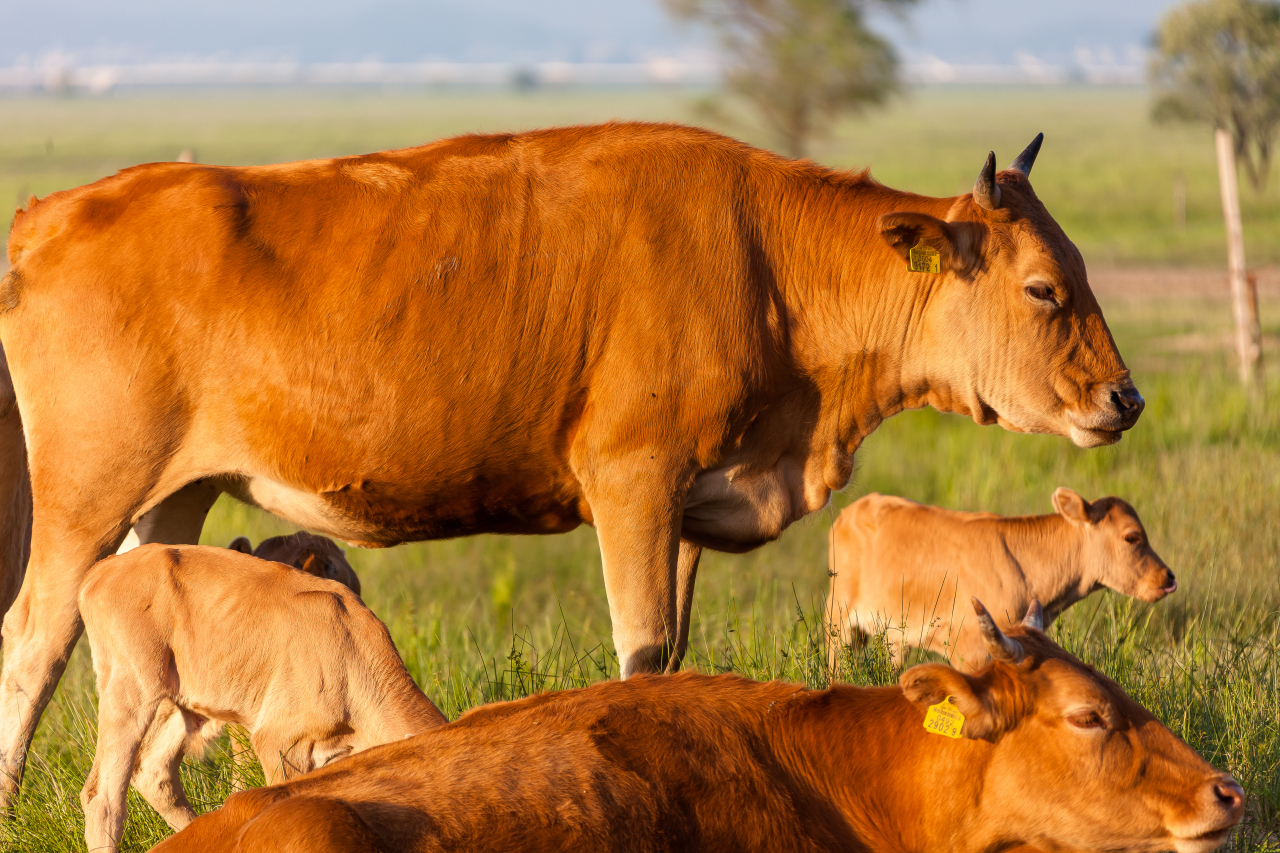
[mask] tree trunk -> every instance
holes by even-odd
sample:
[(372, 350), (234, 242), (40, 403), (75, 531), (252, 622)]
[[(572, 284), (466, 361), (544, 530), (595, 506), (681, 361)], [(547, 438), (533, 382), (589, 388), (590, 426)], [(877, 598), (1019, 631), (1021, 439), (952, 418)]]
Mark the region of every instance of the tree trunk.
[(1248, 279), (1246, 270), (1242, 224), (1233, 144), (1228, 130), (1218, 128), (1215, 137), (1221, 194), (1227, 233), (1228, 255), (1228, 269), (1236, 331), (1237, 349), (1241, 382), (1253, 391), (1260, 391), (1262, 387), (1262, 365), (1261, 334), (1256, 305), (1256, 297), (1250, 300)]

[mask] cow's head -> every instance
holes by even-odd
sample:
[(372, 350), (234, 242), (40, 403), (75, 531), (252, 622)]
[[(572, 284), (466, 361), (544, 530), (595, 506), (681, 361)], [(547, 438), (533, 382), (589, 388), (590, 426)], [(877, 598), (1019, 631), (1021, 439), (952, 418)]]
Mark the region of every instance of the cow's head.
[(1243, 791), (1233, 778), (1213, 768), (1115, 683), (1059, 648), (1042, 633), (1039, 605), (1034, 603), (1026, 619), (1005, 636), (975, 598), (974, 607), (993, 662), (972, 676), (940, 664), (924, 664), (905, 671), (899, 680), (906, 696), (923, 710), (949, 696), (965, 717), (960, 735), (995, 744), (983, 772), (983, 799), (999, 809), (1010, 838), (1046, 850), (1176, 851), (1180, 853), (1206, 853), (1219, 847), (1243, 814)]
[(1115, 591), (1150, 602), (1157, 601), (1178, 589), (1175, 576), (1151, 546), (1142, 524), (1132, 507), (1120, 498), (1105, 497), (1091, 503), (1069, 488), (1057, 488), (1052, 497), (1052, 503), (1058, 513), (1079, 531), (1083, 541), (1082, 559), (1088, 564), (1097, 583)]
[(881, 236), (905, 259), (918, 243), (940, 252), (940, 272), (924, 307), (922, 343), (929, 388), (923, 401), (947, 411), (970, 415), (981, 424), (997, 423), (1012, 431), (1066, 435), (1080, 447), (1114, 444), (1135, 423), (1144, 407), (1091, 290), (1082, 257), (1035, 195), (1028, 178), (1042, 139), (1040, 134), (1005, 172), (996, 173), (994, 153), (990, 154), (971, 195), (958, 197), (944, 220), (919, 212), (893, 212), (880, 217)]
[(314, 576), (336, 581), (346, 586), (359, 596), (361, 589), (359, 579), (340, 548), (331, 539), (301, 531), (294, 534), (274, 537), (262, 541), (256, 549), (252, 549), (250, 539), (241, 535), (230, 543), (229, 548), (261, 559), (278, 562), (301, 570)]

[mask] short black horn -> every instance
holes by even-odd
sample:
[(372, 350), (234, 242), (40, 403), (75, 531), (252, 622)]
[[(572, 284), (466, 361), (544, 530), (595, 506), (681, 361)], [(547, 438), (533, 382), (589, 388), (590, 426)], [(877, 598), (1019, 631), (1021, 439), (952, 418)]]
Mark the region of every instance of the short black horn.
[(1043, 133), (1039, 133), (1020, 155), (1011, 164), (1010, 169), (1020, 172), (1024, 177), (1028, 177), (1040, 150), (1044, 137)]
[(989, 210), (994, 210), (998, 208), (1000, 203), (1000, 187), (995, 183), (996, 163), (994, 152), (990, 152), (974, 188), (973, 193), (974, 201), (983, 208)]

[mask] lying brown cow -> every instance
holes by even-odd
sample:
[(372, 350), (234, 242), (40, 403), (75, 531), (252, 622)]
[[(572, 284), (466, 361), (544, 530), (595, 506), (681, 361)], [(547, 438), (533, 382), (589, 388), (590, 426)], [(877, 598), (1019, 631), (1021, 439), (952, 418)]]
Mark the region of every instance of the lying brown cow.
[(430, 729), (447, 721), (410, 678), (384, 626), (346, 586), (279, 564), (219, 548), (152, 544), (106, 560), (94, 567), (81, 589), (80, 604), (92, 651), (99, 698), (99, 730), (94, 762), (82, 793), (88, 849), (114, 851), (123, 831), (129, 782), (177, 830), (196, 817), (179, 780), (183, 755), (200, 753), (226, 722), (245, 725), (268, 780), (291, 778), (342, 756)]
[(1056, 514), (1021, 517), (953, 511), (872, 492), (842, 511), (829, 534), (831, 587), (826, 609), (832, 666), (838, 663), (840, 645), (883, 632), (896, 658), (910, 645), (948, 656), (957, 666), (972, 671), (988, 662), (986, 647), (973, 619), (963, 619), (962, 603), (975, 596), (987, 603), (1000, 622), (1013, 624), (1035, 599), (1043, 602), (1045, 625), (1051, 624), (1065, 609), (1103, 587), (1153, 603), (1176, 590), (1176, 578), (1149, 543), (1146, 532), (1130, 504), (1111, 496), (1090, 503), (1068, 488), (1058, 488), (1051, 497)]
[[(903, 674), (898, 688), (863, 688), (842, 684), (821, 692), (781, 683), (758, 684), (735, 676), (676, 675), (641, 678), (483, 707), (423, 736), (377, 748), (284, 785), (238, 794), (153, 850), (162, 853), (423, 853), (430, 851), (782, 851), (857, 850), (872, 853), (941, 850), (976, 853), (1028, 845), (1045, 850), (1206, 853), (1221, 845), (1243, 812), (1243, 792), (1233, 779), (1211, 767), (1114, 683), (1058, 648), (1033, 626), (1017, 625), (1006, 637), (974, 602), (994, 663), (973, 677), (937, 663), (914, 667)], [(947, 701), (964, 716), (956, 739), (925, 729), (927, 710)]]
[[(1082, 258), (1036, 197), (1028, 178), (1040, 139), (999, 175), (990, 154), (972, 193), (940, 200), (889, 189), (868, 177), (786, 159), (696, 127), (631, 123), (464, 137), (366, 156), (247, 168), (171, 163), (148, 164), (32, 204), (16, 219), (7, 244), (12, 269), (0, 282), (0, 332), (24, 433), (0, 429), (0, 453), (29, 459), (34, 514), (27, 577), (4, 621), (0, 705), (0, 807), (20, 779), (26, 747), (81, 628), (75, 598), (88, 567), (117, 549), (133, 524), (142, 542), (197, 543), (206, 512), (224, 491), (300, 525), (363, 547), (482, 533), (559, 533), (587, 522), (596, 526), (621, 674), (676, 668), (685, 646), (697, 563), (703, 546), (738, 553), (770, 541), (849, 482), (855, 448), (889, 415), (927, 405), (1019, 431), (1061, 434), (1086, 447), (1116, 442), (1143, 407), (1090, 288)], [(0, 493), (0, 543), (26, 529)]]

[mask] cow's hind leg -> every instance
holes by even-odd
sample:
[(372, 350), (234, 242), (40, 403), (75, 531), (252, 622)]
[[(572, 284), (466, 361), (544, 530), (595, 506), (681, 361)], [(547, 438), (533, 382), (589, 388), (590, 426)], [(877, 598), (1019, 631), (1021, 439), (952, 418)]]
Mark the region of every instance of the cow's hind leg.
[(118, 550), (122, 553), (143, 544), (159, 542), (166, 544), (198, 544), (204, 523), (208, 513), (221, 493), (221, 489), (213, 478), (193, 482), (178, 490), (140, 517)]
[[(274, 853), (383, 853), (386, 849), (372, 830), (351, 805), (341, 800), (323, 797), (293, 796), (266, 808), (244, 828), (240, 836), (238, 849), (245, 851), (270, 851)], [(435, 847), (416, 843), (413, 850), (431, 851)]]

